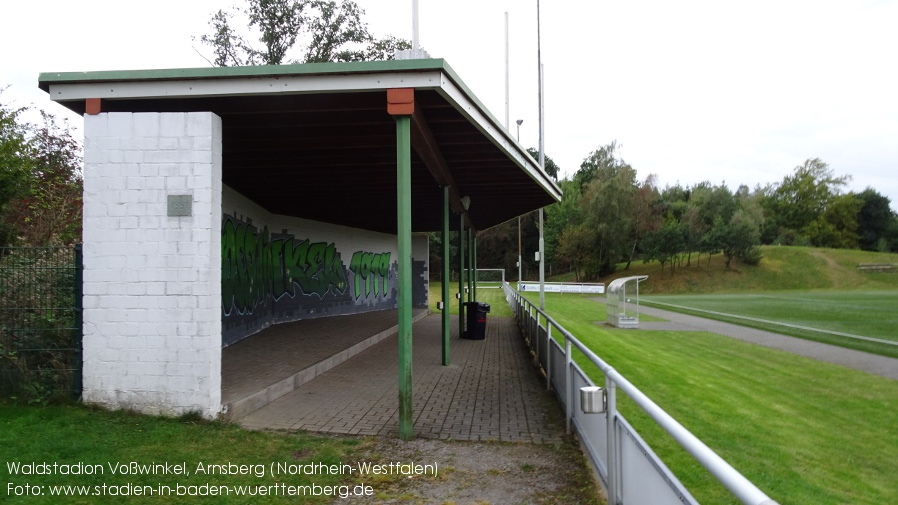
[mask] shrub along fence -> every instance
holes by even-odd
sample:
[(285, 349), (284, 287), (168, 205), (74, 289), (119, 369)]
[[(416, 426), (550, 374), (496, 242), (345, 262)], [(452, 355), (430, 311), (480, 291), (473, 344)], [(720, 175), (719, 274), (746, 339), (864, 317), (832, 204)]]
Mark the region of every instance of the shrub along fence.
[(0, 247), (0, 399), (36, 403), (76, 398), (81, 394), (82, 335), (81, 324), (82, 276), (81, 245), (66, 247)]

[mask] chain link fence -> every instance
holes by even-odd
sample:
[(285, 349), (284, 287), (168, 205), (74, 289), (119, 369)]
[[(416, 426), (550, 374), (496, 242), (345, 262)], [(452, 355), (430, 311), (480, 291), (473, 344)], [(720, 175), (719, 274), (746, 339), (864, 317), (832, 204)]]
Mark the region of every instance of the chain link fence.
[(82, 278), (81, 245), (67, 247), (0, 248), (0, 398), (19, 402), (39, 403), (76, 398), (81, 395), (81, 298)]

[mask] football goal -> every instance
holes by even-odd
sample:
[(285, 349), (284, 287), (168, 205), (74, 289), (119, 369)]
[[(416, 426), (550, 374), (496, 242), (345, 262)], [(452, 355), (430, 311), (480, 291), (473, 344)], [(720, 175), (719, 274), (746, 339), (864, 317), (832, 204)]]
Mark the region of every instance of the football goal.
[(504, 269), (477, 269), (475, 273), (475, 278), (476, 284), (479, 289), (497, 289), (502, 288), (505, 282)]

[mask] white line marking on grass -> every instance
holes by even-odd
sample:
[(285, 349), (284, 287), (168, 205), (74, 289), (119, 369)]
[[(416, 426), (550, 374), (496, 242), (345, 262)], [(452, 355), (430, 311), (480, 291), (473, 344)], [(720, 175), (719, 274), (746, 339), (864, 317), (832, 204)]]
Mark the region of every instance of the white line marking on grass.
[(811, 331), (867, 341), (885, 344), (887, 345), (898, 346), (898, 342), (835, 331), (828, 330), (769, 320), (720, 312), (655, 301), (646, 299), (645, 301), (651, 304), (663, 305), (692, 311), (711, 314), (756, 322), (781, 326), (808, 331)]

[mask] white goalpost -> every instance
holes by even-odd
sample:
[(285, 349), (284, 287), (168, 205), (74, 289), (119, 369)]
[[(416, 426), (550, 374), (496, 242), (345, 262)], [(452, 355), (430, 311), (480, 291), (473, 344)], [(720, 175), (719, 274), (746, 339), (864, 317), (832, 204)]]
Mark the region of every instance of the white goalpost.
[(503, 287), (505, 283), (505, 269), (476, 269), (475, 274), (475, 280), (478, 289), (499, 289)]

